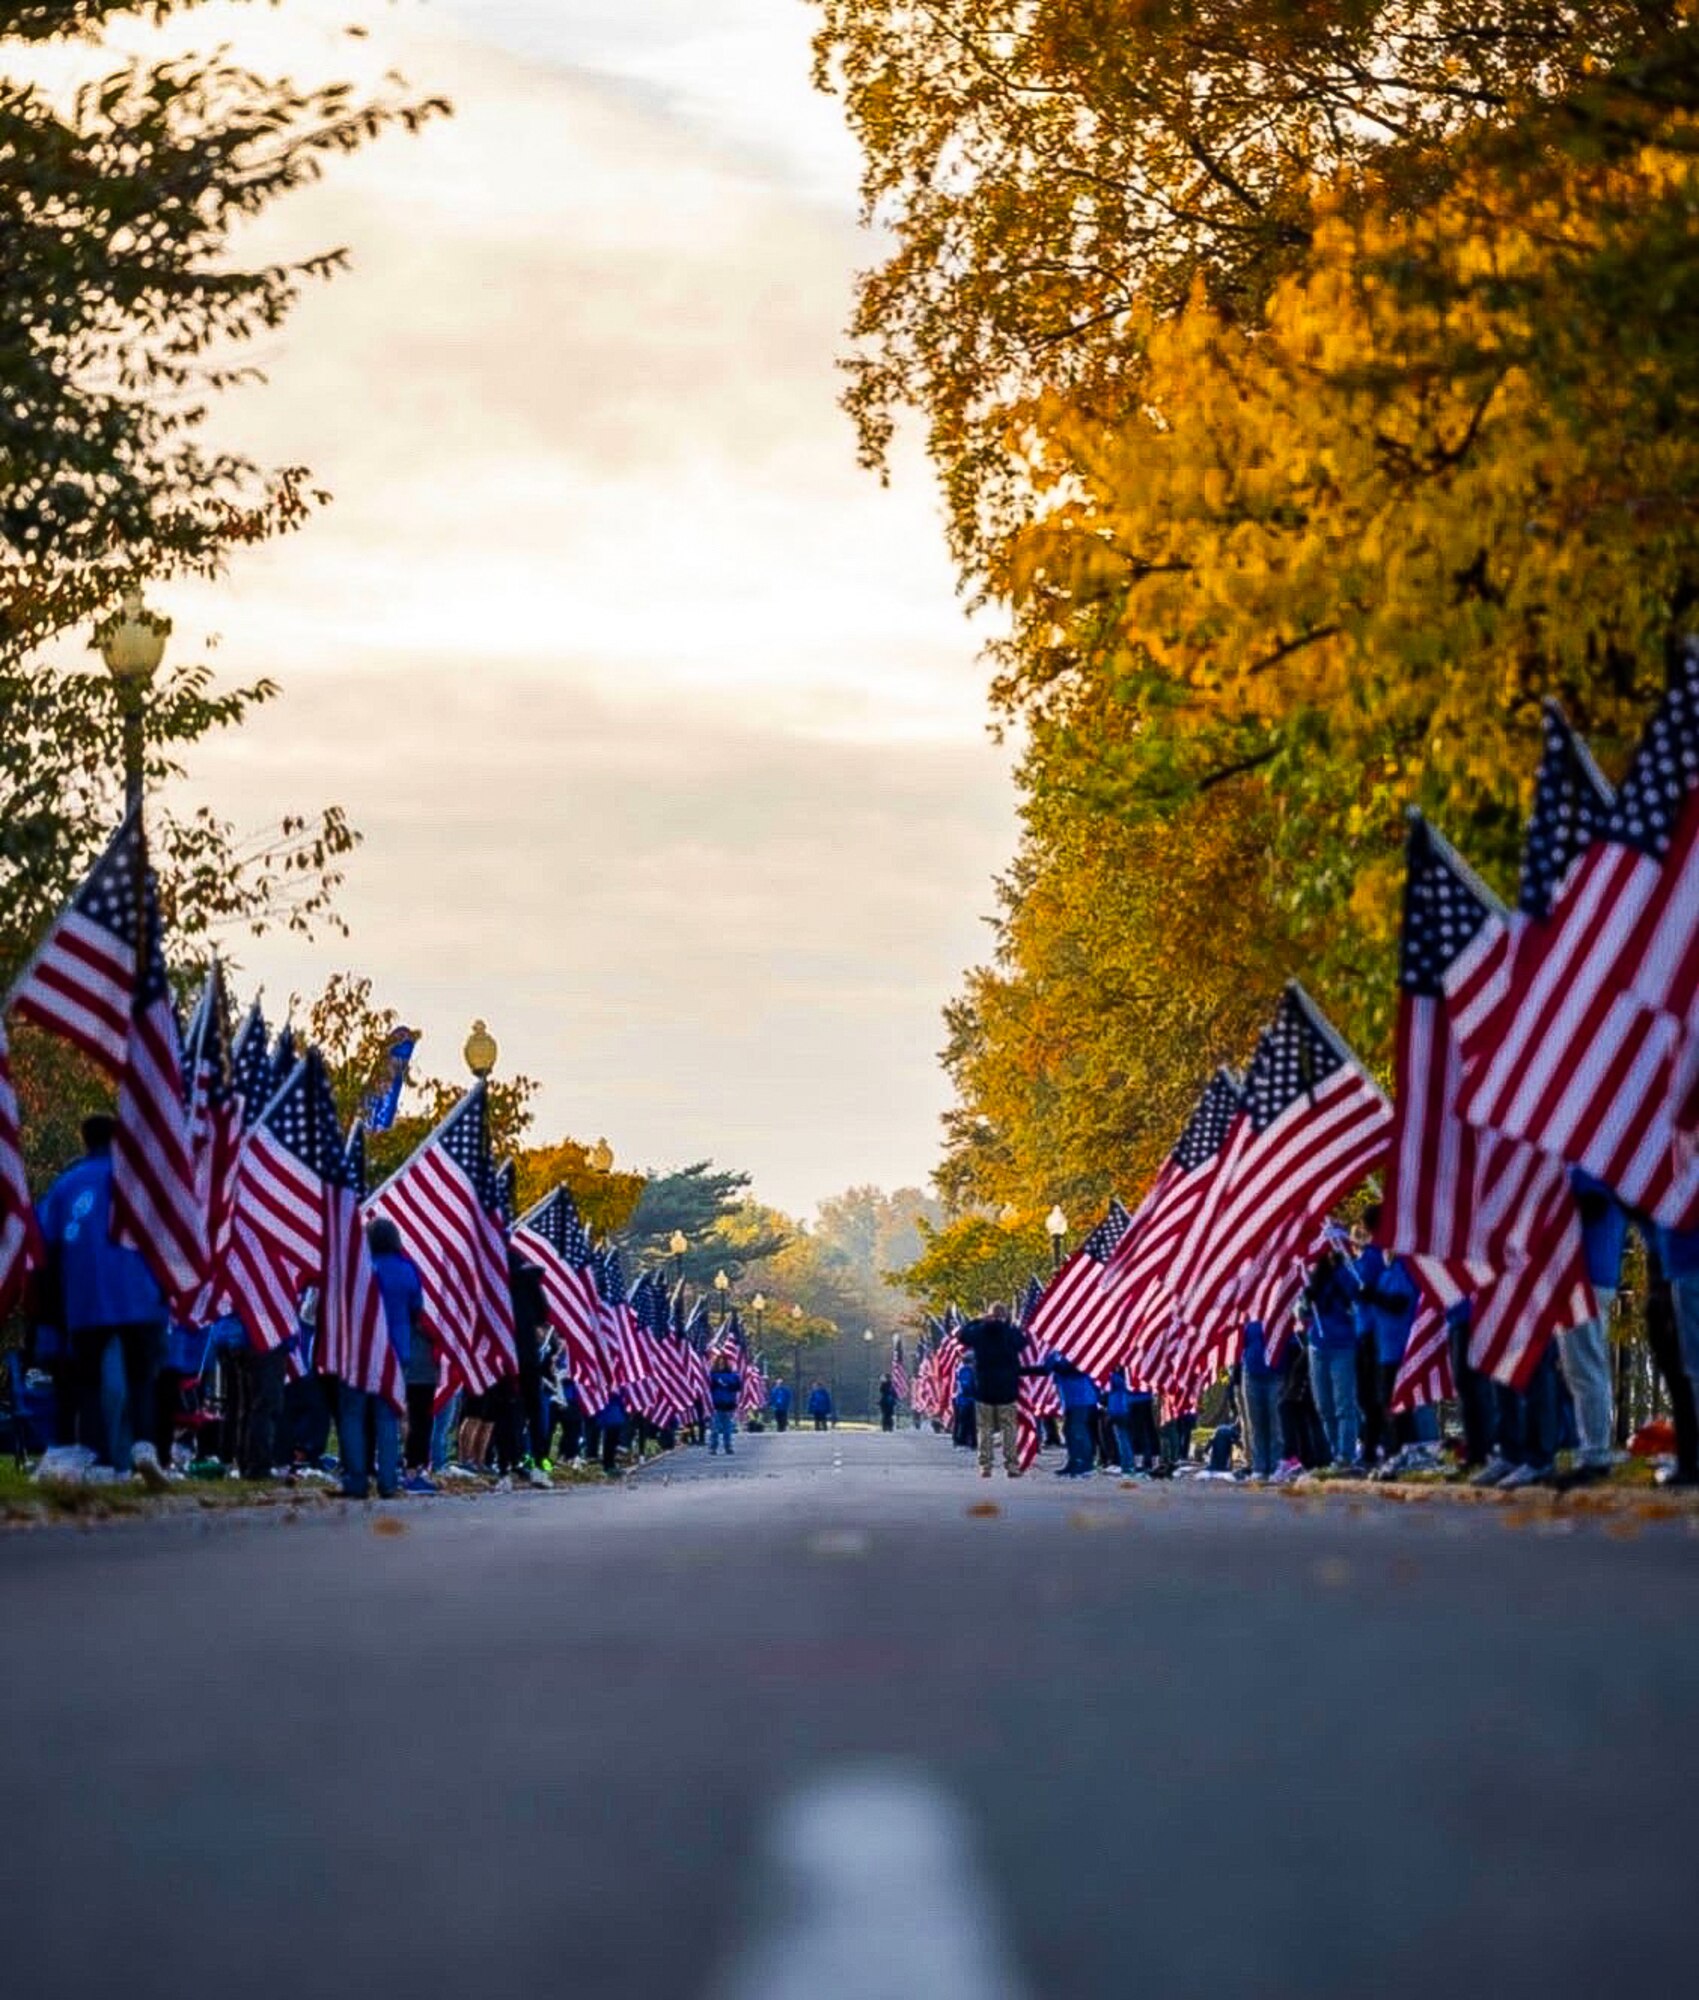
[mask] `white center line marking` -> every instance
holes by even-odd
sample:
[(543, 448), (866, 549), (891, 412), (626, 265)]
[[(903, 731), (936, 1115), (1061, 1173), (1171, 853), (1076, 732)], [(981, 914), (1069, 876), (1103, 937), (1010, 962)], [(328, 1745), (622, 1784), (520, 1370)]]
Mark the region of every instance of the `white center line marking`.
[(836, 1773), (793, 1797), (776, 1812), (764, 1841), (755, 1937), (712, 1990), (715, 2000), (1027, 2000), (1028, 1989), (1012, 1964), (993, 1897), (978, 1870), (966, 1815), (923, 1774), (902, 1766), (873, 1766)]

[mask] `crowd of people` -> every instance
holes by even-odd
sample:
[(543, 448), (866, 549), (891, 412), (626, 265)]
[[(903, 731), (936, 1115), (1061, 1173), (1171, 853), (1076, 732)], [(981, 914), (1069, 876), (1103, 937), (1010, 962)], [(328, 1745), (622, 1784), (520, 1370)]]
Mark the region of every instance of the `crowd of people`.
[[(111, 1225), (113, 1119), (97, 1114), (83, 1125), (84, 1155), (54, 1181), (36, 1208), (44, 1256), (29, 1287), (17, 1419), (40, 1453), (40, 1476), (99, 1484), (129, 1477), (161, 1492), (185, 1476), (230, 1476), (334, 1485), (350, 1498), (434, 1493), (449, 1483), (548, 1484), (559, 1466), (598, 1467), (611, 1478), (648, 1452), (689, 1440), (730, 1456), (743, 1414), (787, 1428), (794, 1397), (789, 1383), (754, 1380), (757, 1410), (749, 1411), (749, 1361), (738, 1328), (708, 1353), (705, 1395), (676, 1422), (658, 1423), (630, 1409), (617, 1387), (596, 1409), (586, 1409), (537, 1267), (510, 1246), (507, 1263), (518, 1366), (478, 1394), (453, 1385), (427, 1316), (422, 1275), (394, 1220), (379, 1213), (365, 1227), (385, 1328), (405, 1382), (405, 1408), (316, 1368), (318, 1301), (311, 1287), (302, 1293), (296, 1338), (275, 1348), (258, 1349), (233, 1311), (196, 1328), (174, 1323), (145, 1256), (116, 1239)], [(831, 1391), (816, 1381), (804, 1403), (816, 1431), (836, 1422)]]
[[(1507, 1490), (1544, 1486), (1565, 1490), (1606, 1480), (1619, 1461), (1612, 1324), (1632, 1229), (1638, 1232), (1645, 1263), (1644, 1327), (1667, 1410), (1668, 1449), (1660, 1483), (1677, 1488), (1699, 1487), (1699, 1421), (1691, 1362), (1699, 1321), (1699, 1232), (1674, 1232), (1642, 1224), (1601, 1184), (1583, 1181), (1578, 1190), (1587, 1273), (1599, 1311), (1548, 1342), (1522, 1390), (1492, 1379), (1469, 1364), (1467, 1296), (1447, 1315), (1447, 1355), (1456, 1387), (1452, 1449), (1443, 1444), (1440, 1403), (1394, 1398), (1422, 1298), (1408, 1261), (1374, 1245), (1380, 1210), (1372, 1203), (1352, 1222), (1330, 1224), (1287, 1325), (1271, 1331), (1255, 1321), (1244, 1324), (1234, 1365), (1198, 1399), (1161, 1393), (1117, 1368), (1096, 1380), (1056, 1347), (1042, 1352), (1002, 1303), (946, 1332), (955, 1369), (947, 1421), (955, 1446), (977, 1451), (981, 1475), (991, 1477), (999, 1444), (1007, 1474), (1021, 1477), (1043, 1443), (1066, 1451), (1058, 1477), (1080, 1478), (1101, 1470), (1137, 1480), (1166, 1476), (1189, 1461), (1201, 1401), (1212, 1408), (1206, 1469), (1278, 1485), (1313, 1474), (1382, 1479), (1437, 1474)], [(1036, 1381), (1055, 1385), (1049, 1408), (1040, 1410), (1025, 1388)]]

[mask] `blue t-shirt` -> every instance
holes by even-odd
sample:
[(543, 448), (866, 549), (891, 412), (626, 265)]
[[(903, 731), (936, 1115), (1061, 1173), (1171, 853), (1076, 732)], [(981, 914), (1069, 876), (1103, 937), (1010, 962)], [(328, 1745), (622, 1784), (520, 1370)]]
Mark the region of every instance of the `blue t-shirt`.
[(55, 1181), (40, 1202), (37, 1213), (42, 1237), (56, 1260), (60, 1278), (65, 1328), (70, 1331), (107, 1326), (166, 1323), (167, 1309), (160, 1289), (140, 1252), (114, 1243), (110, 1236), (112, 1165), (110, 1153), (99, 1153), (77, 1162)]
[(1614, 1291), (1620, 1287), (1622, 1266), (1626, 1245), (1628, 1218), (1624, 1206), (1608, 1186), (1580, 1169), (1572, 1169), (1570, 1178), (1579, 1209), (1581, 1230), (1589, 1280), (1595, 1289)]
[(372, 1262), (383, 1306), (386, 1328), (393, 1351), (405, 1369), (411, 1357), (414, 1316), (423, 1310), (422, 1282), (417, 1266), (404, 1252), (384, 1252), (373, 1255)]

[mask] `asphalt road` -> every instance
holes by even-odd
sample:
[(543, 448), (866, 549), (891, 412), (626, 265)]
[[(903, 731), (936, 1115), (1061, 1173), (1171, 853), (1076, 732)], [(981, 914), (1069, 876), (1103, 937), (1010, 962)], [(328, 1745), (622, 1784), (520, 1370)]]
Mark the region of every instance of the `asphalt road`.
[(1539, 1994), (1694, 1991), (1699, 1962), (1699, 1537), (1687, 1520), (1616, 1528), (1480, 1510), (1049, 1479), (981, 1485), (962, 1455), (928, 1434), (744, 1438), (734, 1464), (692, 1450), (615, 1488), (0, 1535), (0, 1616), (11, 1680), (0, 1723), (6, 1826), (0, 1992), (10, 1995), (472, 1995), (995, 1996)]

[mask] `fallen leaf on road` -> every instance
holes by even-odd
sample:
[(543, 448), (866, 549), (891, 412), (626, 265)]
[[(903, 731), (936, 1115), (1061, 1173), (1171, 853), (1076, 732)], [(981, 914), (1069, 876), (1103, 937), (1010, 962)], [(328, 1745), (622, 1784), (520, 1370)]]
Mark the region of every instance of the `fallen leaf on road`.
[(1329, 1587), (1338, 1587), (1349, 1581), (1352, 1573), (1352, 1564), (1341, 1558), (1323, 1558), (1313, 1565), (1312, 1574), (1316, 1582)]
[(1101, 1511), (1078, 1510), (1068, 1515), (1068, 1525), (1073, 1528), (1085, 1530), (1103, 1529), (1115, 1525), (1112, 1517)]
[(375, 1535), (392, 1537), (404, 1535), (407, 1531), (407, 1523), (393, 1515), (380, 1515), (372, 1522), (372, 1531)]
[(1002, 1509), (999, 1503), (987, 1500), (974, 1503), (967, 1507), (966, 1512), (970, 1518), (993, 1518), (1001, 1515)]

